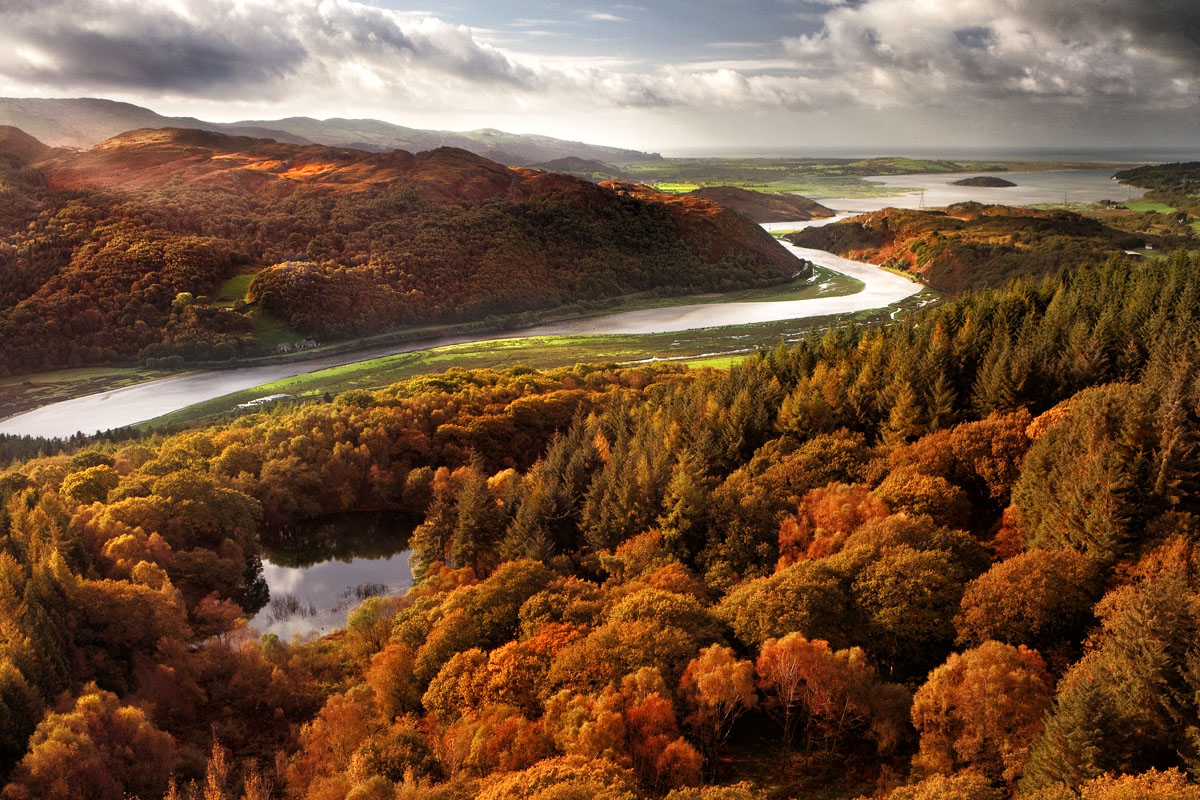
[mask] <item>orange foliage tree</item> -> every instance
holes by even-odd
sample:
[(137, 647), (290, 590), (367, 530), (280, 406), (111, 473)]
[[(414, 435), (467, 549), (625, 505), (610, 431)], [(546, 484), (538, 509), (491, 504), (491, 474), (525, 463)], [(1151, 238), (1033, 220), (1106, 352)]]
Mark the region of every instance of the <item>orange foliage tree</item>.
[(50, 714), (36, 729), (25, 757), (18, 765), (2, 795), (5, 800), (122, 800), (127, 796), (158, 797), (165, 790), (176, 759), (176, 746), (171, 736), (155, 727), (140, 708), (121, 704), (116, 695), (90, 685), (67, 712)]
[(680, 689), (692, 710), (686, 721), (696, 732), (709, 755), (715, 756), (725, 744), (734, 724), (739, 717), (757, 704), (754, 680), (754, 668), (751, 662), (737, 659), (732, 649), (715, 644), (703, 650), (700, 655), (689, 663), (682, 676)]
[(862, 485), (831, 484), (825, 487), (811, 490), (804, 496), (796, 513), (784, 519), (779, 528), (779, 558), (776, 569), (782, 569), (802, 559), (814, 559), (837, 552), (847, 537), (869, 520), (885, 517), (889, 512), (887, 505), (872, 493), (869, 487)]
[(986, 643), (962, 654), (952, 654), (944, 665), (934, 670), (914, 698), (912, 720), (920, 736), (920, 750), (913, 764), (920, 772), (949, 774), (964, 768), (976, 769), (993, 781), (1002, 781), (1013, 787), (1020, 777), (1031, 747), (1043, 729), (1042, 719), (1052, 700), (1053, 682), (1036, 651), (995, 642)]

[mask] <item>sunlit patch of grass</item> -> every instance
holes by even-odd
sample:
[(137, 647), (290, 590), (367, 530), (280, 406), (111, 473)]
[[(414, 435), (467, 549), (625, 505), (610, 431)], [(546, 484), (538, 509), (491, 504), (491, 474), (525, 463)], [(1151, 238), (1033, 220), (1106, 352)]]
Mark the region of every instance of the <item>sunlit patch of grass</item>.
[(1088, 203), (1069, 201), (1065, 203), (1059, 202), (1054, 202), (1031, 204), (1025, 207), (1041, 210), (1060, 211), (1064, 210), (1079, 214), (1084, 214), (1095, 211), (1100, 207), (1095, 203)]
[(670, 193), (685, 193), (693, 191), (701, 187), (695, 183), (673, 182), (661, 182), (654, 184), (654, 188), (660, 191)]
[(1122, 205), (1131, 210), (1137, 212), (1153, 212), (1166, 214), (1174, 213), (1178, 210), (1173, 207), (1165, 204), (1154, 202), (1127, 202)]
[(720, 370), (727, 370), (749, 357), (746, 355), (738, 355), (736, 356), (724, 356), (688, 361), (685, 362), (689, 368), (707, 367)]
[(214, 291), (212, 305), (229, 308), (233, 306), (240, 301), (244, 301), (250, 286), (255, 276), (253, 273), (243, 273), (232, 277), (222, 282)]

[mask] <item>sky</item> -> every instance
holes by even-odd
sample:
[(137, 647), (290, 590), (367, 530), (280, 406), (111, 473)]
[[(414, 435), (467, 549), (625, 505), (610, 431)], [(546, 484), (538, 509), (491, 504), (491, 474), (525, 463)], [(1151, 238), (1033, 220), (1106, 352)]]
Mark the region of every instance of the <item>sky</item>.
[(490, 127), (681, 155), (691, 153), (795, 154), (1117, 150), (1200, 152), (1200, 0), (639, 0), (630, 3), (542, 0), (458, 0), (449, 3), (391, 0), (0, 0), (0, 96), (107, 97), (147, 106), (161, 113), (224, 121), (292, 116), (371, 117), (414, 127), (460, 130)]

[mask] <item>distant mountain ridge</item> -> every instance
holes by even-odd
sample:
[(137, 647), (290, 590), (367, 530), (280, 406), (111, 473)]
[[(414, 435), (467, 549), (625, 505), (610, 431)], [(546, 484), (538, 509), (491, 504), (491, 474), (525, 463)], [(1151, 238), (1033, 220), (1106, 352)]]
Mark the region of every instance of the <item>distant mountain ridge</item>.
[(137, 105), (97, 98), (61, 99), (29, 98), (0, 98), (0, 124), (16, 127), (50, 146), (88, 148), (122, 133), (136, 129), (189, 128), (257, 138), (269, 138), (285, 144), (317, 144), (378, 152), (404, 150), (415, 153), (444, 147), (456, 147), (507, 165), (530, 165), (571, 157), (619, 164), (660, 158), (659, 154), (564, 140), (538, 135), (508, 133), (491, 128), (462, 132), (415, 129), (373, 119), (316, 119), (305, 117), (225, 123), (214, 123), (191, 117), (168, 117)]

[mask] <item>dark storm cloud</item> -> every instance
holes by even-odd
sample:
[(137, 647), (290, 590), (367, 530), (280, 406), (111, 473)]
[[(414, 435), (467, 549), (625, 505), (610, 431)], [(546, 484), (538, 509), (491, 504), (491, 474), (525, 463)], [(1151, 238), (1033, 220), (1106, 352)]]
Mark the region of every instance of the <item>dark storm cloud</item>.
[(1194, 0), (963, 0), (936, 5), (923, 0), (868, 0), (856, 6), (836, 8), (825, 15), (820, 32), (786, 40), (785, 45), (800, 66), (833, 64), (848, 94), (856, 91), (860, 100), (882, 106), (913, 103), (949, 104), (980, 99), (1005, 100), (1020, 99), (1084, 103), (1128, 104), (1139, 108), (1184, 107), (1194, 104), (1200, 80), (1200, 8)]
[(351, 61), (386, 71), (418, 68), (442, 72), (481, 83), (498, 82), (521, 86), (537, 82), (533, 74), (510, 61), (501, 51), (478, 44), (467, 29), (425, 19), (406, 24), (385, 10), (348, 2), (182, 0), (173, 3), (150, 0), (54, 0), (50, 3), (7, 0), (0, 7), (0, 70), (12, 79), (55, 88), (133, 89), (211, 97), (257, 97), (276, 89), (283, 80), (304, 73), (315, 78)]
[(1193, 0), (1094, 0), (1094, 2), (1028, 2), (1020, 4), (1024, 13), (1065, 37), (1095, 39), (1113, 38), (1126, 41), (1133, 47), (1144, 48), (1192, 65), (1200, 64), (1200, 4)]
[(291, 74), (306, 56), (306, 51), (296, 43), (267, 37), (242, 37), (241, 41), (206, 32), (148, 38), (140, 34), (102, 34), (83, 31), (43, 29), (29, 36), (27, 41), (53, 53), (53, 65), (41, 66), (31, 65), (22, 70), (14, 70), (17, 76), (52, 86), (71, 87), (83, 84), (112, 88), (152, 89), (203, 95), (248, 85), (259, 85)]
[(8, 57), (0, 61), (0, 67), (12, 77), (54, 87), (86, 86), (159, 90), (206, 95), (252, 85), (261, 85), (293, 73), (307, 56), (305, 47), (291, 35), (277, 28), (275, 16), (260, 9), (243, 9), (224, 14), (225, 9), (210, 6), (211, 17), (197, 4), (193, 7), (200, 15), (188, 17), (167, 8), (121, 3), (56, 2), (51, 4), (11, 3), (4, 3), (4, 38), (12, 43)]

